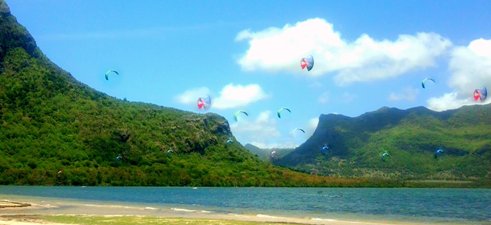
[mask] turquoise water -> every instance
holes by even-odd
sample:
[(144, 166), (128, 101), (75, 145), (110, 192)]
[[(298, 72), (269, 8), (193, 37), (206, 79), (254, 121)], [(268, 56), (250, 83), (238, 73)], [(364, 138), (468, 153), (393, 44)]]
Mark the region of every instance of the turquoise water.
[(15, 186), (0, 186), (0, 194), (62, 198), (68, 199), (145, 204), (186, 207), (193, 209), (212, 210), (217, 212), (236, 213), (258, 213), (272, 215), (282, 215), (318, 218), (348, 217), (393, 219), (398, 220), (469, 223), (473, 222), (484, 223), (491, 223), (491, 190), (487, 189), (406, 189), (362, 188), (199, 188), (195, 189), (187, 187), (178, 188), (170, 187), (57, 187)]

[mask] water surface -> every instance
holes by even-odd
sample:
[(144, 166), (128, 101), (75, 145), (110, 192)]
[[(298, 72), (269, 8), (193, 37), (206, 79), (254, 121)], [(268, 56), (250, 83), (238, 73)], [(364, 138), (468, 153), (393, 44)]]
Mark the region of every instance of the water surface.
[(446, 222), (491, 224), (491, 189), (434, 189), (380, 188), (220, 188), (160, 187), (49, 187), (27, 186), (0, 186), (0, 194), (30, 196), (58, 198), (86, 201), (116, 202), (136, 204), (148, 204), (166, 207), (181, 207), (193, 209), (230, 213), (260, 214), (320, 218), (359, 218), (386, 219), (407, 221)]

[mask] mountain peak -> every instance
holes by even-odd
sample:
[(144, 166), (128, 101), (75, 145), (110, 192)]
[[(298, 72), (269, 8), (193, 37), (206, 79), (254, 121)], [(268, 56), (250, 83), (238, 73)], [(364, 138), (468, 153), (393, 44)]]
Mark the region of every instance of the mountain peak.
[[(309, 171), (313, 168), (324, 174), (333, 174), (341, 176), (370, 176), (376, 173), (392, 173), (404, 176), (437, 177), (444, 179), (443, 174), (448, 174), (457, 180), (467, 176), (484, 177), (489, 174), (491, 155), (491, 122), (491, 105), (483, 105), (466, 106), (455, 110), (440, 112), (432, 111), (424, 107), (417, 107), (404, 110), (390, 107), (383, 107), (375, 111), (365, 113), (353, 118), (330, 114), (321, 116), (316, 131), (307, 141), (285, 157), (279, 160), (279, 164), (296, 168), (305, 171)], [(438, 163), (434, 161), (434, 152), (436, 147), (442, 147), (447, 150), (445, 156), (448, 160), (443, 159)], [(460, 162), (464, 169), (457, 171), (448, 166), (452, 160)], [(385, 151), (390, 152), (390, 159), (381, 159), (380, 154)], [(330, 149), (326, 152), (320, 151), (326, 144)], [(478, 167), (483, 171), (471, 168)], [(474, 162), (480, 162), (479, 166)]]
[(18, 23), (15, 17), (10, 14), (10, 10), (8, 6), (4, 0), (0, 0), (0, 61), (2, 61), (5, 56), (11, 49), (18, 48), (22, 48), (30, 55), (37, 58), (40, 54), (40, 50), (38, 53), (36, 43), (34, 39), (24, 27)]
[[(232, 135), (227, 120), (221, 116), (212, 113), (200, 114), (150, 104), (122, 101), (95, 90), (78, 81), (47, 58), (37, 46), (35, 41), (26, 28), (19, 24), (4, 0), (0, 1), (0, 183), (32, 184), (97, 185), (115, 184), (160, 185), (205, 185), (205, 177), (192, 174), (191, 169), (198, 164), (206, 171), (217, 171), (217, 161), (221, 166), (230, 167), (239, 165), (243, 162), (259, 165), (259, 161), (239, 144), (226, 144), (227, 139)], [(231, 172), (228, 174), (220, 173), (224, 180), (239, 175)], [(102, 174), (109, 179), (95, 180), (96, 174)], [(219, 183), (221, 179), (208, 181), (208, 185)], [(180, 174), (167, 177), (161, 174)], [(243, 165), (244, 170), (249, 170), (249, 165)], [(229, 180), (221, 184), (232, 185)], [(160, 171), (158, 176), (153, 171)], [(39, 174), (33, 176), (26, 174)]]
[(5, 2), (4, 0), (0, 0), (0, 14), (10, 14), (10, 10), (8, 6)]
[(403, 110), (395, 107), (382, 106), (384, 107), (382, 107), (375, 111), (373, 112), (380, 112), (385, 113), (390, 112), (388, 113), (393, 112), (401, 111)]

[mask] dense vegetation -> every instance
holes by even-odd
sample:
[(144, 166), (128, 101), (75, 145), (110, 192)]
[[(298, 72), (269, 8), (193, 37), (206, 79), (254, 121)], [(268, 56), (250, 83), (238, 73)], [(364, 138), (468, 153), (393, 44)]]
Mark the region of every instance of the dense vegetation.
[[(245, 148), (255, 155), (260, 159), (264, 161), (268, 161), (271, 162), (283, 157), (294, 150), (293, 148), (278, 148), (262, 149), (258, 147), (248, 143), (249, 144), (244, 145)], [(274, 153), (274, 154), (271, 153), (275, 152)]]
[[(359, 176), (355, 178), (343, 178), (336, 175), (354, 174), (354, 172), (345, 173), (340, 171), (353, 171), (364, 167), (346, 167), (355, 161), (374, 171), (385, 171), (385, 167), (393, 171), (399, 160), (426, 144), (432, 147), (437, 143), (453, 148), (458, 152), (471, 153), (455, 159), (445, 165), (459, 164), (463, 174), (483, 178), (483, 171), (489, 173), (489, 129), (485, 132), (480, 132), (490, 124), (483, 121), (463, 129), (449, 129), (445, 132), (427, 131), (434, 143), (414, 142), (410, 136), (421, 132), (409, 120), (406, 127), (397, 127), (370, 133), (361, 137), (344, 127), (334, 127), (340, 136), (350, 141), (340, 142), (346, 146), (353, 146), (353, 150), (339, 156), (351, 155), (353, 161), (332, 158), (328, 160), (312, 157), (295, 168), (299, 171), (274, 166), (253, 155), (237, 142), (226, 144), (227, 138), (233, 138), (227, 120), (215, 114), (198, 114), (165, 107), (116, 99), (82, 84), (45, 57), (25, 28), (18, 24), (4, 1), (0, 0), (0, 184), (41, 185), (134, 185), (245, 186), (425, 186), (429, 184), (409, 183), (396, 176), (392, 180), (378, 177), (369, 179)], [(364, 155), (372, 146), (394, 148), (405, 143), (411, 143), (399, 153), (394, 152), (393, 161), (383, 164), (378, 161), (376, 156)], [(429, 165), (430, 159), (409, 158), (402, 168), (413, 171), (411, 167), (419, 166), (421, 161)], [(313, 165), (319, 166), (320, 173), (334, 176), (311, 176), (301, 172)], [(471, 142), (460, 142), (468, 138), (475, 138), (478, 131), (481, 139)], [(445, 184), (449, 186), (472, 186), (476, 183)], [(437, 166), (430, 169), (448, 171), (447, 167)], [(414, 155), (432, 156), (430, 152), (422, 152)], [(424, 173), (429, 170), (424, 166), (420, 171)], [(393, 139), (385, 139), (386, 135), (392, 135)], [(430, 121), (438, 125), (439, 120)], [(457, 136), (448, 136), (449, 132)]]
[[(330, 114), (321, 116), (317, 130), (310, 139), (290, 154), (279, 160), (279, 164), (293, 167), (302, 171), (314, 171), (319, 174), (349, 177), (371, 177), (422, 180), (478, 180), (489, 183), (491, 179), (491, 104), (484, 105), (466, 106), (459, 109), (442, 112), (434, 112), (423, 107), (419, 107), (406, 110), (384, 107), (377, 111), (368, 113), (354, 118)], [(444, 154), (440, 157), (434, 159), (434, 150), (440, 147), (444, 148)], [(328, 154), (321, 154), (320, 149), (324, 144), (328, 144), (330, 149)], [(386, 160), (381, 160), (381, 155), (385, 150), (391, 154)]]
[(224, 118), (214, 114), (198, 114), (149, 104), (137, 103), (116, 99), (94, 90), (77, 81), (68, 73), (64, 71), (48, 60), (36, 46), (35, 42), (25, 28), (18, 24), (4, 1), (0, 0), (0, 184), (59, 185), (177, 185), (208, 186), (349, 186), (370, 185), (369, 181), (361, 179), (347, 179), (310, 176), (299, 172), (276, 167), (261, 161), (236, 142), (232, 144), (226, 144), (226, 140), (232, 136), (228, 123)]

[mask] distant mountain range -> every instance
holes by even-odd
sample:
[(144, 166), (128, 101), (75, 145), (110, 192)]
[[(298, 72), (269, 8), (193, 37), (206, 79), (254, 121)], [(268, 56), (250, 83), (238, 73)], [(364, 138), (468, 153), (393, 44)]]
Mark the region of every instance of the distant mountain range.
[(248, 143), (249, 144), (244, 145), (244, 147), (259, 158), (264, 161), (274, 161), (278, 159), (283, 157), (293, 151), (295, 149), (281, 148), (275, 148), (263, 149), (256, 146), (252, 144)]
[[(491, 179), (491, 104), (483, 105), (465, 106), (459, 109), (440, 112), (435, 112), (423, 107), (418, 107), (405, 110), (385, 107), (353, 118), (341, 115), (329, 114), (320, 116), (318, 126), (313, 135), (304, 143), (289, 154), (278, 160), (277, 164), (290, 167), (307, 172), (313, 172), (326, 175), (366, 177), (381, 177), (427, 179)], [(444, 153), (435, 158), (434, 153), (437, 148), (442, 148)], [(326, 154), (320, 151), (324, 145), (330, 147)], [(387, 150), (389, 157), (382, 159), (381, 154)]]
[[(272, 150), (261, 150), (251, 145), (245, 145), (253, 154), (235, 140), (226, 119), (214, 113), (199, 114), (166, 107), (117, 99), (95, 90), (78, 81), (69, 73), (58, 67), (43, 54), (28, 31), (15, 20), (4, 0), (0, 0), (0, 184), (37, 185), (137, 185), (176, 186), (413, 186), (399, 178), (450, 179), (489, 179), (491, 155), (491, 120), (490, 105), (466, 107), (457, 110), (438, 113), (422, 108), (403, 110), (386, 108), (354, 118), (337, 115), (322, 115), (317, 129), (310, 139), (295, 150), (277, 149), (278, 155), (271, 161), (289, 170), (259, 159), (269, 159)], [(433, 159), (433, 150), (441, 146), (446, 152), (437, 159)], [(325, 143), (331, 147), (327, 155), (320, 154), (319, 150)], [(385, 149), (392, 155), (385, 161), (380, 160), (380, 155)], [(326, 176), (312, 176), (307, 173), (313, 173)], [(230, 137), (235, 142), (229, 143)]]

